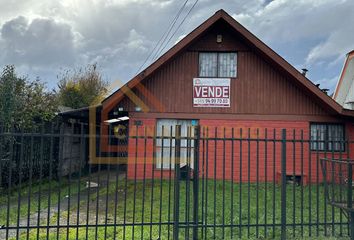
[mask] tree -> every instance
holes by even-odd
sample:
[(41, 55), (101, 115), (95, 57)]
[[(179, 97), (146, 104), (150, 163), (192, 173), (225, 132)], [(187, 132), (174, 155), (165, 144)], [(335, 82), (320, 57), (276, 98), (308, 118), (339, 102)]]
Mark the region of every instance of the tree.
[(26, 130), (34, 128), (40, 122), (44, 122), (52, 120), (54, 118), (58, 108), (57, 99), (54, 91), (50, 91), (46, 90), (45, 84), (38, 79), (31, 81), (23, 77), (18, 77), (15, 71), (15, 66), (9, 65), (5, 66), (0, 77), (0, 124), (7, 129), (12, 128)]
[(104, 99), (108, 92), (108, 82), (103, 80), (102, 75), (98, 72), (96, 64), (92, 64), (83, 69), (75, 70), (68, 70), (63, 73), (60, 77), (58, 86), (59, 90), (58, 94), (59, 100), (60, 105), (76, 109), (93, 105), (100, 103)]
[(24, 84), (24, 80), (16, 77), (14, 70), (14, 66), (6, 66), (3, 70), (0, 80), (0, 122), (2, 123), (3, 127), (7, 129), (11, 126), (14, 121), (15, 110), (19, 104), (19, 99), (15, 97), (15, 92), (22, 88)]

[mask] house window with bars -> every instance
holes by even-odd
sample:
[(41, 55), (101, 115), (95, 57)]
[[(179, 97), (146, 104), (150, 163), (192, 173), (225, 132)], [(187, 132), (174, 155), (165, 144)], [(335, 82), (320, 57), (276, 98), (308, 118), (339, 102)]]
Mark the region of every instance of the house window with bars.
[(345, 139), (344, 126), (341, 124), (330, 124), (314, 123), (312, 124), (311, 125), (311, 150), (322, 151), (345, 151)]
[(199, 77), (236, 77), (237, 73), (237, 52), (229, 52), (225, 53), (221, 52), (203, 52), (199, 54)]

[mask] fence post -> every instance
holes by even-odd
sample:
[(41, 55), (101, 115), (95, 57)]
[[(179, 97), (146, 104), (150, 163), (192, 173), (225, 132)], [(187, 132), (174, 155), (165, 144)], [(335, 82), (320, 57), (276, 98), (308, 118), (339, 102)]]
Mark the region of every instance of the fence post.
[[(2, 174), (3, 168), (2, 170), (3, 154), (3, 139), (2, 141), (3, 137), (3, 130), (2, 132), (3, 127), (1, 125), (0, 127), (0, 193), (2, 190), (2, 176), (3, 178)], [(1, 230), (1, 226), (0, 228)]]
[(348, 205), (348, 209), (350, 209), (349, 215), (350, 229), (350, 239), (354, 240), (354, 212), (352, 211), (351, 210), (353, 206), (353, 202), (352, 194), (353, 196), (352, 188), (353, 184), (352, 186), (352, 163), (350, 160), (347, 164), (348, 174), (348, 183), (347, 190), (348, 188), (347, 197)]
[(286, 239), (286, 129), (282, 129), (281, 149), (281, 239)]
[(200, 129), (197, 125), (194, 129), (194, 163), (193, 184), (193, 201), (194, 199), (193, 207), (193, 219), (194, 223), (193, 230), (193, 239), (196, 240), (198, 239), (198, 225), (199, 219), (198, 219), (199, 193), (199, 149)]
[(174, 165), (175, 169), (174, 190), (174, 219), (173, 238), (174, 240), (178, 240), (179, 238), (179, 198), (180, 188), (179, 184), (180, 176), (180, 166), (181, 146), (181, 126), (176, 124), (175, 129), (175, 163)]

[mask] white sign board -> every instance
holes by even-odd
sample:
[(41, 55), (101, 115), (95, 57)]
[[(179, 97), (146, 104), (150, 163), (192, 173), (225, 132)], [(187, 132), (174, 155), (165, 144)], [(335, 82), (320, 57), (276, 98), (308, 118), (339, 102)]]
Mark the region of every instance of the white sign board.
[(193, 107), (230, 107), (230, 78), (193, 78)]

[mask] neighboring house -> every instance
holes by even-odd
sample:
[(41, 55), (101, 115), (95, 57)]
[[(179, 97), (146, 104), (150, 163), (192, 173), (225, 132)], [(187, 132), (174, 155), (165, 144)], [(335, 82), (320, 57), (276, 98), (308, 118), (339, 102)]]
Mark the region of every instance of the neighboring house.
[[(182, 135), (186, 134), (188, 126), (200, 125), (202, 129), (207, 126), (209, 137), (231, 137), (230, 129), (234, 128), (234, 136), (240, 138), (280, 138), (281, 129), (287, 129), (288, 139), (300, 138), (324, 141), (340, 141), (354, 136), (354, 111), (347, 110), (323, 92), (302, 74), (224, 11), (220, 10), (175, 45), (155, 62), (102, 102), (99, 118), (89, 118), (93, 126), (100, 125), (100, 132), (94, 127), (91, 132), (102, 135), (99, 142), (90, 141), (90, 164), (119, 164), (122, 159), (114, 158), (120, 153), (128, 158), (123, 160), (128, 164), (128, 177), (133, 178), (153, 177), (169, 176), (170, 170), (168, 162), (162, 162), (161, 155), (168, 156), (174, 149), (174, 142), (168, 143), (163, 147), (161, 141), (138, 139), (131, 138), (124, 144), (110, 141), (106, 135), (118, 126), (114, 119), (125, 116), (125, 125), (120, 127), (130, 135), (143, 135), (145, 131), (150, 135), (162, 135), (162, 125), (169, 129), (177, 124), (182, 126)], [(353, 151), (342, 144), (307, 144), (303, 149), (301, 161), (304, 161), (305, 172), (313, 171), (311, 181), (315, 179), (319, 162), (314, 160), (328, 152), (332, 152), (332, 157), (351, 157)], [(217, 169), (216, 173), (212, 171), (206, 175), (216, 174), (216, 178), (231, 179), (231, 143), (222, 146), (222, 142), (209, 141), (210, 147), (207, 151), (210, 156), (209, 169)], [(256, 147), (253, 143), (249, 150), (251, 174), (250, 181), (256, 180)], [(257, 180), (266, 180), (265, 175), (269, 172), (279, 171), (280, 147), (275, 150), (277, 157), (275, 168), (268, 166), (260, 171)], [(214, 166), (214, 155), (217, 158), (215, 164), (224, 158), (228, 169), (223, 177), (220, 167)], [(300, 162), (300, 150), (294, 155), (289, 155), (288, 160)], [(264, 166), (264, 144), (257, 164)], [(235, 166), (241, 161), (239, 155), (234, 155)], [(141, 161), (135, 162), (137, 158), (147, 159), (145, 167)], [(237, 147), (233, 150), (237, 153), (246, 146)], [(233, 172), (238, 175), (241, 170), (235, 167)], [(300, 164), (296, 164), (296, 171), (300, 170)], [(288, 163), (288, 171), (294, 171)]]
[(333, 99), (337, 101), (343, 108), (351, 110), (354, 110), (354, 51), (350, 51), (347, 55), (340, 77), (333, 95)]

